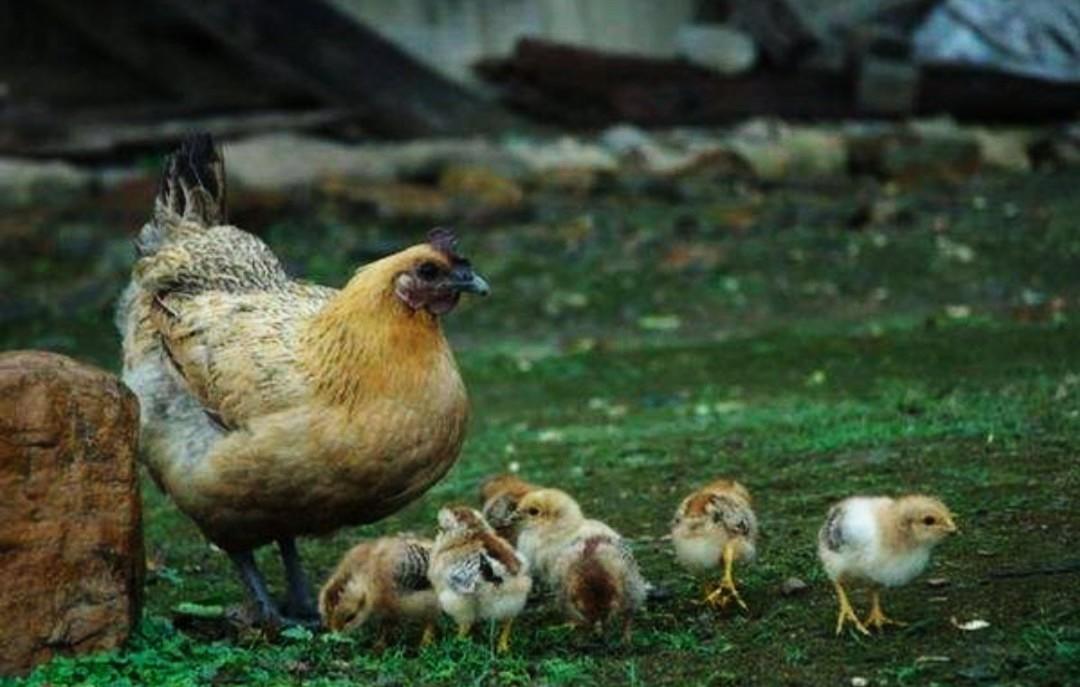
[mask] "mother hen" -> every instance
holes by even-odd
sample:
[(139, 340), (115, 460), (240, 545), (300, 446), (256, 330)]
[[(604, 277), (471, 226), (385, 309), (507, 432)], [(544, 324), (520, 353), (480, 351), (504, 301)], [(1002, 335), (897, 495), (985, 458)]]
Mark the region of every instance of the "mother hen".
[[(379, 520), (415, 500), (443, 476), (456, 460), (464, 439), (468, 413), (466, 391), (438, 318), (453, 309), (463, 291), (486, 296), (490, 287), (455, 250), (451, 231), (432, 230), (428, 241), (362, 267), (340, 291), (291, 279), (268, 247), (256, 237), (226, 223), (224, 162), (209, 134), (191, 136), (168, 158), (152, 219), (142, 229), (136, 242), (139, 258), (116, 315), (123, 338), (124, 380), (138, 395), (142, 410), (142, 451), (151, 475), (212, 542), (229, 553), (263, 623), (279, 624), (289, 617), (317, 618), (294, 538)], [(277, 541), (289, 584), (284, 616), (271, 600), (252, 553), (256, 547)]]

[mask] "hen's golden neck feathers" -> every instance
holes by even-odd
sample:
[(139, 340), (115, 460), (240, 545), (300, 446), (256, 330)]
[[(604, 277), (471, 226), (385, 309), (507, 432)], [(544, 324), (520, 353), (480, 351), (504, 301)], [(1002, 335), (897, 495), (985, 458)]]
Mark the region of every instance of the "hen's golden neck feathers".
[(432, 371), (453, 360), (437, 317), (426, 310), (411, 308), (395, 295), (395, 279), (413, 263), (424, 247), (417, 246), (372, 263), (359, 270), (349, 282), (312, 320), (304, 336), (302, 354), (304, 362), (313, 375), (317, 393), (336, 404), (355, 405), (373, 397), (394, 397), (402, 391), (420, 386)]

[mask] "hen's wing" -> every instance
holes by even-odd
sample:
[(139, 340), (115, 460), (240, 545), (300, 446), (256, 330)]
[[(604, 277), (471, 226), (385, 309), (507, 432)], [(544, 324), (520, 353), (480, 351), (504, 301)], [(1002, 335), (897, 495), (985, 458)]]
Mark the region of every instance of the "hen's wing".
[(260, 292), (231, 292), (213, 291), (192, 295), (176, 292), (155, 295), (150, 318), (158, 336), (165, 356), (187, 389), (217, 422), (230, 430), (242, 425), (249, 419), (291, 407), (306, 398), (307, 380), (297, 358), (297, 345), (302, 326), (322, 308), (329, 296), (317, 291), (275, 290)]

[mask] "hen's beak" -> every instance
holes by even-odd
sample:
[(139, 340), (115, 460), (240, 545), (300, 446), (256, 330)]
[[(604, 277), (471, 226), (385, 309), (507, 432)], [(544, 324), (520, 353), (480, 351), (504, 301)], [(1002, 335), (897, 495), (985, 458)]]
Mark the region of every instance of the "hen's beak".
[(487, 296), (491, 290), (489, 285), (486, 280), (474, 272), (470, 269), (454, 270), (451, 276), (450, 286), (457, 291), (472, 293), (482, 296)]

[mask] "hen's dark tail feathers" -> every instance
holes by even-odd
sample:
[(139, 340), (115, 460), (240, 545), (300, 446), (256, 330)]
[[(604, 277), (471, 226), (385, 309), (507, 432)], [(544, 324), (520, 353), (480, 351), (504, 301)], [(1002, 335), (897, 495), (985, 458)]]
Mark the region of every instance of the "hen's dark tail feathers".
[(155, 203), (153, 220), (144, 227), (137, 241), (139, 255), (153, 254), (165, 241), (170, 227), (183, 221), (206, 227), (219, 225), (227, 222), (226, 193), (226, 180), (223, 156), (209, 133), (202, 132), (189, 135), (172, 154), (167, 156)]

